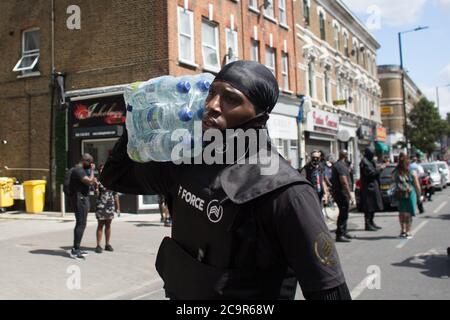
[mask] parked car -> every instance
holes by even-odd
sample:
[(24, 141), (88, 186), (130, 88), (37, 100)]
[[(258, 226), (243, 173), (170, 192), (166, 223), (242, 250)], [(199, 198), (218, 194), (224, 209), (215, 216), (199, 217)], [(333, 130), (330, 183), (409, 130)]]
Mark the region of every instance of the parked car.
[[(395, 165), (389, 165), (381, 171), (380, 176), (380, 188), (385, 209), (392, 208), (396, 206), (392, 201), (392, 192), (394, 184), (393, 173), (396, 167)], [(355, 184), (355, 196), (356, 204), (358, 211), (362, 211), (361, 201), (360, 200), (360, 193), (361, 183), (358, 179)]]
[(437, 164), (439, 169), (442, 169), (442, 172), (440, 172), (444, 175), (445, 179), (445, 184), (444, 188), (448, 185), (450, 185), (450, 171), (448, 166), (446, 162), (440, 161), (438, 161)]
[(442, 174), (439, 170), (438, 164), (435, 162), (431, 162), (433, 163), (423, 163), (421, 164), (423, 168), (426, 172), (429, 172), (432, 181), (433, 187), (437, 190), (443, 190), (444, 186), (446, 183), (444, 174)]

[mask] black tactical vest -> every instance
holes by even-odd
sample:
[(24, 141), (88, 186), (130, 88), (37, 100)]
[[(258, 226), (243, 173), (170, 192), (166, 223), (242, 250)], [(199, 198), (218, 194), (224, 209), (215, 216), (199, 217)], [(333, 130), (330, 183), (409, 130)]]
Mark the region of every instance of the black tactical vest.
[[(289, 271), (286, 266), (263, 271), (255, 267), (258, 230), (255, 221), (258, 210), (255, 202), (270, 193), (290, 185), (309, 183), (276, 152), (271, 154), (272, 158), (278, 161), (279, 165), (276, 175), (261, 175), (262, 166), (258, 164), (237, 164), (229, 166), (211, 165), (191, 165), (179, 170), (177, 181), (169, 197), (170, 208), (173, 218), (172, 237), (164, 239), (159, 249), (156, 264), (157, 271), (164, 281), (167, 295), (172, 299), (278, 299)], [(295, 291), (296, 281), (291, 284)]]

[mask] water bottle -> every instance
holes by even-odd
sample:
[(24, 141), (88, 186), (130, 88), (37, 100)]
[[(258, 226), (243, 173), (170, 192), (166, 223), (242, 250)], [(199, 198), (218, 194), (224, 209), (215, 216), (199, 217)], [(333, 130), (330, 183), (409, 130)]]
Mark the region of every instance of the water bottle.
[(189, 81), (185, 78), (178, 79), (170, 76), (162, 76), (164, 77), (157, 78), (148, 82), (143, 85), (143, 90), (145, 91), (146, 103), (149, 104), (159, 102), (164, 102), (187, 101), (189, 92), (191, 89), (191, 85)]
[(162, 162), (173, 161), (177, 160), (182, 156), (178, 155), (174, 155), (175, 158), (172, 158), (172, 152), (175, 146), (181, 144), (187, 150), (191, 148), (191, 143), (192, 139), (190, 133), (186, 130), (181, 134), (180, 138), (176, 141), (172, 141), (172, 132), (165, 130), (154, 130), (145, 136), (141, 141), (139, 147), (140, 154), (140, 158), (145, 162), (153, 161)]
[(179, 128), (188, 128), (193, 116), (192, 112), (186, 104), (182, 105), (175, 103), (170, 104), (166, 103), (152, 103), (149, 108), (132, 112), (132, 120), (134, 129), (138, 135), (142, 135), (154, 130), (158, 130), (162, 129), (169, 130), (173, 130)]
[(190, 100), (191, 106), (192, 111), (194, 115), (194, 120), (201, 120), (203, 116), (204, 109), (205, 103), (209, 93), (209, 89), (214, 79), (214, 75), (206, 73), (208, 74), (201, 74), (195, 78), (195, 83)]

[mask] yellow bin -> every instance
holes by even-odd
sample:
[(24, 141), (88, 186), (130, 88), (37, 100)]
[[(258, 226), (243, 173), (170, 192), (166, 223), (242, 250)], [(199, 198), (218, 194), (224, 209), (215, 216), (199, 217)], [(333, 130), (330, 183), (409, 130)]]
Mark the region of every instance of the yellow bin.
[(5, 177), (0, 177), (0, 208), (4, 208), (13, 206), (14, 204), (14, 200), (12, 190), (13, 185), (15, 180), (11, 178)]
[(25, 194), (26, 213), (41, 213), (44, 209), (45, 195), (45, 191), (46, 181), (44, 180), (30, 180), (23, 183)]

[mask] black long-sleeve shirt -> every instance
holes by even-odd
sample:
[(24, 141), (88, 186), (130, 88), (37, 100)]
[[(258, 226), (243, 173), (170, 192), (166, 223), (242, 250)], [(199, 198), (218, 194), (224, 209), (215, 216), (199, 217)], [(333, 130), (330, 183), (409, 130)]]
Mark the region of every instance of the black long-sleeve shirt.
[[(258, 198), (245, 207), (246, 214), (253, 216), (256, 225), (254, 253), (251, 257), (241, 257), (239, 252), (231, 252), (231, 246), (226, 246), (218, 235), (217, 224), (211, 222), (211, 216), (202, 215), (199, 223), (198, 215), (204, 213), (209, 199), (207, 186), (212, 184), (225, 165), (176, 165), (170, 162), (160, 163), (152, 162), (144, 164), (134, 163), (128, 156), (126, 150), (127, 138), (126, 133), (117, 143), (102, 172), (101, 181), (105, 187), (122, 193), (139, 194), (163, 194), (167, 196), (169, 207), (174, 218), (173, 222), (172, 237), (183, 246), (185, 250), (195, 257), (198, 244), (192, 244), (190, 231), (202, 232), (207, 242), (208, 252), (205, 262), (224, 268), (230, 267), (230, 257), (233, 257), (233, 268), (244, 268), (249, 258), (256, 268), (268, 270), (283, 267), (290, 270), (298, 281), (306, 298), (333, 300), (350, 298), (334, 243), (325, 224), (316, 192), (309, 184), (295, 184), (281, 188)], [(229, 202), (223, 206), (224, 215), (221, 223), (227, 223), (227, 210), (231, 211), (236, 205)], [(294, 285), (294, 292), (288, 292), (284, 297), (292, 297), (296, 290)], [(240, 241), (245, 242), (247, 235), (243, 234)]]

